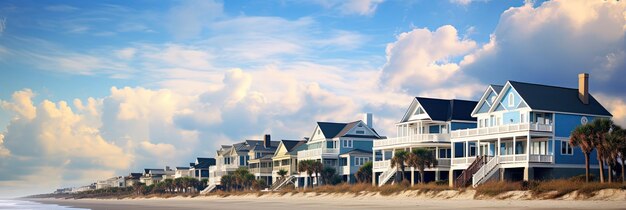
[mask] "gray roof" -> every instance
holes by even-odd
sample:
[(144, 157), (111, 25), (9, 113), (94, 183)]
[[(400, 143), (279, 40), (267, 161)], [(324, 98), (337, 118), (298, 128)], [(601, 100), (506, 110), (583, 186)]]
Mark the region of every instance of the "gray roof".
[(292, 151), (298, 146), (306, 143), (306, 140), (281, 140), (281, 141), (285, 147), (288, 153)]
[(589, 97), (589, 103), (585, 104), (578, 98), (578, 89), (574, 88), (569, 88), (527, 83), (512, 81), (508, 81), (512, 86), (528, 105), (530, 107), (535, 110), (539, 110), (585, 114), (605, 116), (612, 116), (591, 94)]
[(416, 99), (430, 117), (432, 120), (441, 121), (461, 120), (468, 121), (476, 121), (476, 118), (471, 117), (471, 113), (476, 106), (478, 102), (474, 101), (461, 100), (455, 99), (450, 100), (446, 99), (440, 99), (420, 97), (416, 97)]
[[(326, 138), (333, 138), (337, 137), (348, 136), (347, 133), (354, 127), (359, 123), (359, 121), (356, 121), (347, 123), (325, 122), (317, 122), (318, 125), (321, 130)], [(376, 136), (368, 136), (359, 135), (353, 137), (366, 137), (379, 138)], [(375, 133), (378, 135), (378, 134), (374, 129), (370, 129)]]

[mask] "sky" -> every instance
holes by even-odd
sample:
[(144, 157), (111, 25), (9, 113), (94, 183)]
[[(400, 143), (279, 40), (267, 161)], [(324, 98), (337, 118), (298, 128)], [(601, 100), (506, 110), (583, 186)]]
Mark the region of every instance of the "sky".
[(374, 113), (374, 129), (385, 136), (395, 136), (394, 123), (400, 120), (414, 96), (478, 100), (488, 84), (503, 84), (509, 80), (577, 88), (578, 73), (590, 72), (590, 91), (613, 115), (616, 122), (626, 127), (626, 4), (622, 1), (523, 1), (457, 0), (443, 1), (363, 0), (173, 1), (60, 1), (5, 0), (0, 3), (0, 198), (50, 192), (57, 188), (85, 185), (98, 180), (151, 168), (185, 166), (197, 157), (213, 157), (218, 146), (248, 139), (260, 139), (266, 132), (274, 139), (300, 139), (310, 135), (317, 121), (349, 122), (362, 119), (365, 112)]

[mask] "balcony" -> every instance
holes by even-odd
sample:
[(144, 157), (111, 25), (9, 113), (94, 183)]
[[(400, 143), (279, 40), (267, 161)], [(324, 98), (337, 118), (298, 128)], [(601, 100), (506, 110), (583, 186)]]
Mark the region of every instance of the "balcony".
[(451, 138), (458, 138), (478, 136), (485, 135), (506, 133), (513, 132), (526, 131), (553, 132), (553, 126), (550, 124), (528, 123), (522, 123), (518, 124), (511, 124), (499, 126), (479, 128), (469, 129), (456, 130), (451, 132)]
[(250, 168), (249, 171), (250, 173), (255, 174), (271, 174), (272, 172), (272, 168), (270, 167), (262, 167), (260, 168)]
[(399, 137), (392, 138), (381, 140), (375, 140), (373, 143), (374, 147), (379, 147), (397, 145), (416, 143), (430, 142), (437, 141), (449, 141), (450, 139), (450, 135), (448, 134), (415, 134), (415, 135)]
[(390, 166), (390, 160), (386, 160), (382, 161), (374, 161), (373, 164), (373, 170), (385, 170), (389, 168)]
[(327, 155), (330, 156), (335, 156), (339, 154), (339, 149), (337, 148), (319, 148), (317, 149), (313, 149), (301, 151), (298, 151), (297, 156), (298, 160), (313, 159), (317, 159)]
[[(514, 163), (525, 163), (529, 162), (536, 163), (552, 163), (553, 161), (554, 156), (552, 155), (544, 155), (532, 154), (529, 156), (526, 154), (519, 154), (515, 155), (503, 155), (497, 156), (499, 159), (499, 163), (501, 164)], [(453, 158), (452, 163), (456, 165), (471, 164), (475, 159), (475, 157), (469, 157), (465, 158)]]

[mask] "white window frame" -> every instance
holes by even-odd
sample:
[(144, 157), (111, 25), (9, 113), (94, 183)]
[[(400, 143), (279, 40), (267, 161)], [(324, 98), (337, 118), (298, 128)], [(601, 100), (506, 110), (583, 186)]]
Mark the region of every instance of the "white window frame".
[(357, 134), (364, 135), (365, 134), (365, 130), (356, 130), (355, 133)]
[[(568, 141), (564, 140), (561, 140), (561, 145), (560, 154), (562, 155), (566, 155), (573, 156), (574, 150), (574, 148), (570, 145)], [(566, 153), (563, 153), (563, 149), (564, 145), (566, 149), (565, 148)], [(572, 152), (567, 152), (570, 151)]]
[(513, 95), (513, 93), (509, 93), (508, 96), (508, 105), (509, 107), (513, 107), (515, 103), (514, 93)]
[(343, 140), (342, 141), (342, 146), (345, 148), (353, 148), (353, 140), (349, 139), (345, 139)]

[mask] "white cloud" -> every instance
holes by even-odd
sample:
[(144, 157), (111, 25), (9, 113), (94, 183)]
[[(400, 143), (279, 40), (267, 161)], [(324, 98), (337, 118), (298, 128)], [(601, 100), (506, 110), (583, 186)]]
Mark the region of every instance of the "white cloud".
[(368, 16), (374, 14), (376, 10), (378, 5), (384, 2), (384, 0), (317, 0), (316, 3), (321, 5), (327, 8), (333, 8), (346, 15), (364, 15)]
[(481, 50), (466, 56), (461, 69), (464, 73), (479, 79), (485, 83), (504, 83), (507, 79), (572, 87), (577, 85), (577, 74), (583, 72), (591, 73), (591, 90), (611, 95), (625, 96), (621, 90), (626, 88), (626, 76), (624, 59), (626, 18), (623, 17), (626, 10), (626, 4), (614, 1), (557, 1), (544, 2), (536, 7), (531, 3), (509, 9), (502, 14), (496, 30), (491, 36), (491, 41), (483, 46)]
[(49, 11), (58, 12), (70, 12), (78, 10), (78, 8), (68, 5), (49, 5), (51, 6), (46, 6), (45, 9)]
[(136, 50), (137, 49), (128, 47), (129, 48), (126, 48), (116, 51), (116, 53), (115, 53), (117, 57), (123, 59), (128, 60), (133, 59), (136, 53)]
[(6, 18), (4, 17), (0, 19), (0, 35), (2, 35), (6, 28)]
[(166, 25), (172, 34), (181, 39), (194, 38), (201, 34), (204, 28), (208, 26), (213, 20), (223, 15), (223, 4), (219, 2), (211, 0), (203, 1), (197, 0), (195, 1), (185, 1), (181, 4), (170, 9)]
[(412, 31), (403, 33), (397, 36), (397, 41), (387, 45), (386, 53), (387, 55), (387, 62), (383, 68), (382, 73), (382, 84), (395, 89), (431, 88), (438, 87), (445, 84), (449, 86), (451, 78), (459, 75), (459, 65), (450, 59), (466, 54), (476, 48), (476, 43), (471, 40), (464, 40), (459, 38), (457, 31), (453, 26), (447, 25), (441, 27), (434, 31), (426, 29), (413, 29)]
[(605, 106), (613, 116), (613, 119), (616, 123), (624, 128), (626, 128), (626, 102), (623, 98), (617, 97), (613, 97), (607, 96), (603, 94), (595, 94), (594, 96), (601, 104)]

